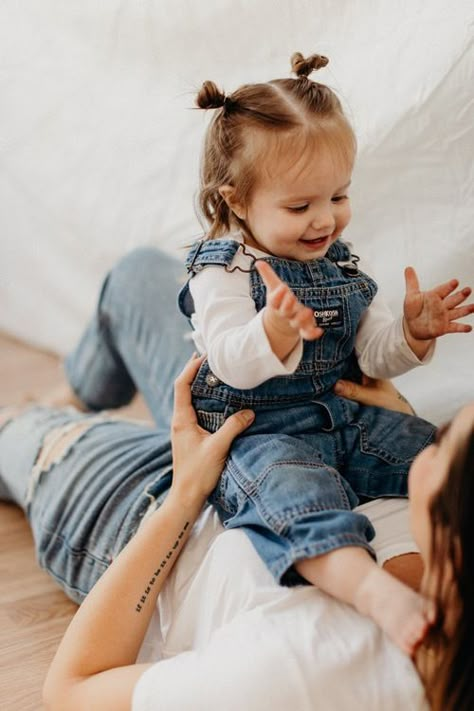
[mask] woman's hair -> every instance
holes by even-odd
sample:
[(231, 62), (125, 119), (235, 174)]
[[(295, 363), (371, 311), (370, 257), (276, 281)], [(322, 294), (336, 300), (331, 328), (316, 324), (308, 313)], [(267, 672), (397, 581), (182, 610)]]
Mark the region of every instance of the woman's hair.
[(322, 146), (330, 147), (337, 156), (352, 164), (356, 148), (355, 136), (336, 95), (329, 87), (308, 79), (311, 72), (327, 65), (328, 58), (316, 54), (305, 59), (299, 52), (291, 57), (292, 71), (298, 75), (294, 78), (277, 79), (264, 83), (243, 85), (227, 97), (212, 81), (205, 81), (196, 98), (197, 107), (205, 109), (217, 109), (207, 130), (202, 158), (199, 203), (200, 211), (209, 225), (208, 239), (220, 237), (234, 227), (245, 229), (245, 223), (233, 213), (219, 192), (221, 186), (230, 185), (234, 188), (236, 201), (243, 205), (247, 204), (252, 192), (270, 159), (284, 157), (287, 168), (289, 159), (294, 163), (307, 151)]
[[(427, 677), (427, 694), (433, 711), (472, 711), (474, 707), (474, 424), (454, 457), (443, 485), (431, 501), (430, 514), (432, 529), (432, 540), (430, 556), (430, 570), (434, 571), (437, 587), (435, 594), (438, 616), (436, 623), (429, 631), (424, 646), (436, 661), (435, 669)], [(450, 610), (453, 616), (450, 620)]]

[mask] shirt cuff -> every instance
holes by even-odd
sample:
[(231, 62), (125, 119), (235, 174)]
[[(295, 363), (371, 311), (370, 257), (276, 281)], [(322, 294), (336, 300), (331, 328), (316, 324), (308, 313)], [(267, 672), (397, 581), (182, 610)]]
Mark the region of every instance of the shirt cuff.
[(407, 341), (403, 327), (403, 316), (400, 316), (396, 323), (395, 332), (396, 341), (400, 349), (401, 354), (405, 357), (408, 362), (414, 365), (427, 365), (432, 359), (435, 351), (436, 339), (433, 340), (427, 353), (423, 359), (419, 359), (410, 347)]

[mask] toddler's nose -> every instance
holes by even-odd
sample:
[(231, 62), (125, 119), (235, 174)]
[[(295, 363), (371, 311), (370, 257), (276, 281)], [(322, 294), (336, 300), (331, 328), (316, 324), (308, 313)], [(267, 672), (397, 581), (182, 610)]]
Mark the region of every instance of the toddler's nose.
[(317, 233), (317, 236), (322, 236), (330, 234), (334, 231), (335, 227), (335, 220), (333, 214), (329, 209), (325, 211), (319, 211), (312, 221), (311, 226), (315, 233)]

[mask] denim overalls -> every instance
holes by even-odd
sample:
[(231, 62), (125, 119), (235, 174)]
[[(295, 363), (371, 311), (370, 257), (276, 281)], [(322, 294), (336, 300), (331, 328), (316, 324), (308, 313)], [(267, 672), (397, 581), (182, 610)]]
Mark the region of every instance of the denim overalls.
[[(210, 497), (226, 528), (243, 527), (262, 558), (278, 581), (288, 584), (303, 581), (291, 566), (295, 561), (328, 552), (339, 547), (360, 546), (373, 553), (369, 542), (376, 533), (366, 517), (352, 511), (359, 501), (357, 497), (406, 496), (408, 466), (418, 452), (431, 442), (435, 427), (422, 419), (352, 402), (336, 396), (331, 389), (339, 378), (361, 379), (353, 347), (358, 324), (377, 291), (375, 281), (357, 269), (357, 259), (339, 239), (330, 247), (325, 258), (302, 262), (269, 256), (265, 259), (303, 304), (312, 308), (317, 322), (326, 332), (319, 340), (304, 342), (302, 359), (294, 374), (270, 379), (253, 389), (239, 390), (222, 383), (210, 370), (207, 361), (203, 362), (192, 386), (193, 403), (201, 426), (212, 432), (218, 429), (227, 417), (240, 409), (249, 408), (256, 412), (255, 422), (234, 442), (219, 483)], [(185, 264), (191, 276), (210, 265), (230, 270), (233, 257), (242, 245), (231, 238), (194, 243)], [(253, 265), (249, 272), (250, 292), (258, 311), (265, 306), (265, 287)], [(179, 293), (179, 307), (188, 318), (195, 311), (188, 282)]]

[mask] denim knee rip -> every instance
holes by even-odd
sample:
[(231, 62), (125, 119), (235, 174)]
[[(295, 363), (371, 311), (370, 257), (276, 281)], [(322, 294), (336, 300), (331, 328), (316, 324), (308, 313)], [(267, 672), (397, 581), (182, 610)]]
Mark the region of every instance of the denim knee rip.
[(20, 414), (26, 410), (25, 406), (9, 406), (7, 407), (0, 407), (0, 432), (14, 419)]
[(108, 418), (103, 413), (94, 417), (89, 417), (85, 420), (81, 421), (74, 421), (50, 430), (46, 435), (39, 450), (31, 472), (26, 495), (25, 507), (28, 507), (31, 503), (37, 485), (41, 477), (49, 471), (51, 467), (63, 460), (74, 445), (81, 439), (83, 435), (97, 424), (105, 422)]

